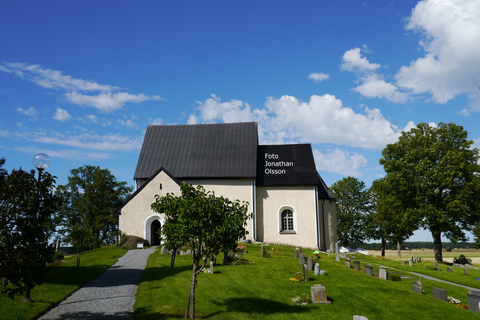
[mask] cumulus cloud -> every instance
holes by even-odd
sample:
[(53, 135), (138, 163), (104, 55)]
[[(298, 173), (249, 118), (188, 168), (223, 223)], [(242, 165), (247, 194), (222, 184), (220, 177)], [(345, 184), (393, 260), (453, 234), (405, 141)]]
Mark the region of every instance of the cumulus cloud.
[(53, 119), (57, 120), (61, 122), (65, 122), (71, 119), (72, 117), (66, 110), (59, 107), (57, 107), (56, 111), (53, 117)]
[(331, 95), (327, 94), (322, 96), (312, 95), (309, 102), (303, 102), (292, 96), (283, 96), (279, 99), (273, 98), (268, 98), (263, 109), (254, 109), (247, 103), (237, 100), (223, 102), (215, 95), (203, 102), (198, 102), (198, 114), (190, 116), (189, 123), (215, 122), (216, 121), (229, 122), (258, 121), (261, 143), (275, 144), (300, 142), (317, 143), (327, 143), (378, 150), (384, 148), (386, 144), (396, 141), (402, 129), (392, 124), (381, 114), (380, 110), (365, 108), (365, 113), (356, 113), (353, 109), (343, 106), (342, 101)]
[(431, 94), (435, 102), (444, 103), (463, 93), (469, 94), (471, 110), (480, 111), (480, 94), (478, 88), (478, 75), (480, 71), (480, 21), (480, 2), (476, 0), (424, 0), (417, 4), (408, 20), (407, 29), (419, 33), (422, 37), (420, 44), (421, 48), (425, 51), (425, 55), (411, 62), (409, 66), (402, 66), (396, 76), (397, 84), (401, 87), (410, 90), (413, 94), (427, 93)]
[(315, 148), (313, 151), (317, 169), (324, 171), (331, 172), (348, 176), (361, 177), (362, 175), (360, 169), (367, 165), (367, 160), (361, 155), (357, 153), (351, 153), (347, 151), (343, 151), (337, 148), (337, 149), (328, 151), (324, 153)]
[(309, 79), (313, 80), (318, 83), (324, 81), (328, 80), (329, 78), (329, 74), (321, 73), (313, 73), (309, 75), (308, 78)]
[(399, 92), (397, 87), (391, 83), (386, 82), (383, 78), (383, 76), (375, 73), (371, 74), (367, 74), (360, 79), (363, 83), (355, 88), (353, 90), (358, 92), (364, 96), (368, 98), (383, 98), (393, 102), (400, 103), (405, 103), (408, 99), (408, 95), (404, 93)]
[(129, 102), (134, 103), (138, 103), (150, 100), (161, 100), (161, 96), (152, 96), (141, 94), (136, 95), (123, 92), (113, 93), (109, 92), (105, 93), (101, 93), (97, 95), (87, 95), (74, 91), (66, 94), (67, 99), (71, 102), (80, 105), (90, 106), (104, 112), (109, 112), (114, 110), (121, 109), (125, 104)]
[(343, 62), (341, 65), (341, 70), (352, 71), (358, 71), (362, 72), (367, 71), (373, 71), (381, 67), (381, 64), (371, 63), (366, 59), (367, 58), (362, 56), (360, 48), (355, 48), (345, 52), (343, 56)]
[(36, 119), (38, 116), (38, 112), (33, 106), (29, 107), (31, 108), (25, 109), (21, 107), (17, 107), (16, 110), (16, 111), (33, 119)]

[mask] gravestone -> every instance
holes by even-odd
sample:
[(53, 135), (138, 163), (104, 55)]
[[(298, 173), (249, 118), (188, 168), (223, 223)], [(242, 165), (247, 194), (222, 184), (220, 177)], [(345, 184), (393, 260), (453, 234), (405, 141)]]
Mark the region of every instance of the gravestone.
[(326, 271), (322, 269), (320, 269), (319, 274), (320, 275), (322, 276), (327, 275)]
[(419, 281), (414, 281), (412, 284), (412, 291), (420, 294), (423, 294), (423, 286), (421, 282)]
[(365, 266), (365, 273), (368, 275), (373, 276), (373, 265), (367, 264)]
[(304, 271), (304, 278), (305, 282), (309, 282), (309, 272), (308, 268), (306, 264), (303, 265)]
[(214, 265), (213, 261), (210, 261), (210, 273), (213, 274), (214, 272)]
[(302, 253), (301, 252), (299, 259), (299, 263), (303, 265), (304, 264), (306, 263), (304, 254)]
[(437, 270), (438, 271), (440, 271), (440, 267), (438, 263), (436, 264)]
[(307, 267), (310, 272), (311, 269), (312, 271), (314, 266), (313, 263), (313, 259), (312, 257), (308, 257), (307, 260)]
[(468, 275), (468, 269), (466, 268), (464, 268), (464, 275)]
[(385, 280), (387, 280), (387, 267), (383, 266), (379, 266), (379, 278)]
[(335, 253), (336, 251), (335, 259), (338, 263), (340, 260), (339, 252), (338, 247), (338, 243), (335, 243)]
[(55, 251), (58, 252), (60, 251), (60, 239), (57, 239), (56, 244)]
[(318, 284), (311, 287), (311, 292), (312, 302), (318, 304), (330, 304), (331, 302), (327, 300), (326, 288), (322, 285), (320, 284)]
[(361, 270), (360, 269), (360, 261), (356, 260), (354, 260), (354, 269), (357, 271)]
[(264, 250), (263, 243), (261, 243), (260, 257), (263, 258), (264, 256)]
[(320, 267), (319, 263), (316, 263), (314, 269), (315, 267), (314, 274), (316, 275), (320, 275)]
[(367, 320), (369, 319), (363, 316), (355, 315), (353, 316), (353, 320)]
[(436, 299), (441, 300), (447, 302), (448, 302), (447, 290), (445, 289), (444, 289), (433, 287), (432, 289), (433, 297)]
[(409, 266), (413, 266), (413, 261), (411, 260), (409, 260)]
[(295, 249), (294, 252), (294, 256), (295, 258), (299, 258), (298, 249)]
[(421, 257), (419, 257), (418, 260), (419, 263), (421, 263)]
[(350, 268), (351, 266), (350, 262), (350, 258), (345, 258), (345, 266)]
[(467, 292), (468, 304), (469, 310), (470, 310), (476, 313), (480, 314), (480, 291), (478, 290), (471, 290)]
[(447, 267), (446, 272), (453, 272), (453, 268), (451, 267)]

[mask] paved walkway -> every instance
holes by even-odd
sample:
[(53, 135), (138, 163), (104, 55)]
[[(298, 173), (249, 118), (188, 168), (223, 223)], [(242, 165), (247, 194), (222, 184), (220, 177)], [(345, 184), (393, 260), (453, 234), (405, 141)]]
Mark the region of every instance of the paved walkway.
[(130, 250), (113, 265), (102, 274), (93, 280), (89, 282), (43, 316), (38, 320), (67, 320), (71, 319), (80, 320), (92, 319), (99, 320), (129, 320), (133, 318), (132, 316), (136, 290), (149, 257), (156, 249), (144, 249), (142, 250)]

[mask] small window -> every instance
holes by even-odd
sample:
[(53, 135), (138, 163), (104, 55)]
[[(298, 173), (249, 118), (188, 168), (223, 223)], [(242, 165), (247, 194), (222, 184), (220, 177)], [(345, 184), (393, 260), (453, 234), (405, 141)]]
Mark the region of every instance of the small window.
[(281, 213), (281, 233), (295, 233), (294, 226), (294, 215), (292, 210), (288, 209), (284, 209)]

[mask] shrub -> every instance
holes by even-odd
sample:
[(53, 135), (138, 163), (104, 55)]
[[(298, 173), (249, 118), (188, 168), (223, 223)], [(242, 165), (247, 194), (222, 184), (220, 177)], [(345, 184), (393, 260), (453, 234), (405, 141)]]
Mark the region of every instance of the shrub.
[(149, 244), (147, 240), (142, 239), (141, 237), (135, 236), (131, 236), (122, 234), (121, 236), (121, 240), (119, 244), (119, 247), (123, 249), (136, 249), (137, 247), (137, 243), (144, 243), (144, 244), (146, 247), (148, 243)]
[(458, 258), (454, 258), (453, 261), (454, 263), (459, 264), (465, 265), (466, 264), (471, 264), (472, 262), (472, 260), (464, 255), (462, 253)]
[(401, 281), (401, 275), (399, 274), (389, 274), (388, 276), (388, 280), (395, 281)]
[(59, 260), (63, 260), (64, 258), (64, 256), (62, 252), (56, 251), (53, 256), (53, 261)]
[(427, 263), (426, 265), (425, 263), (425, 268), (428, 270), (437, 270), (437, 268), (436, 264), (432, 263)]

